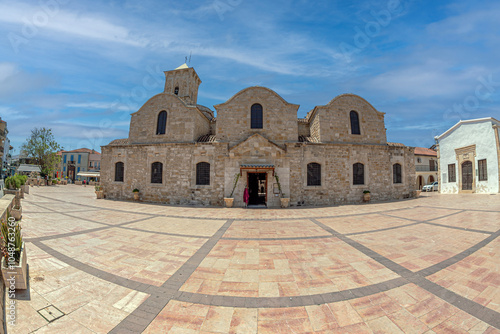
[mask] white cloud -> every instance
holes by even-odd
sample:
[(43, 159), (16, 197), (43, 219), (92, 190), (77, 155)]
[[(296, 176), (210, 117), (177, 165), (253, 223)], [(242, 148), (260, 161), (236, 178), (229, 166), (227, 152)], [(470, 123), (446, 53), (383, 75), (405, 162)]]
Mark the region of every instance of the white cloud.
[(20, 2), (5, 2), (0, 4), (0, 22), (6, 22), (21, 25), (22, 28), (16, 31), (10, 31), (27, 39), (32, 38), (41, 30), (50, 30), (65, 34), (69, 34), (91, 39), (121, 43), (141, 47), (147, 45), (148, 41), (132, 35), (129, 29), (124, 27), (110, 22), (96, 14), (91, 15), (85, 15), (68, 11), (58, 4), (50, 9), (41, 6), (37, 6)]

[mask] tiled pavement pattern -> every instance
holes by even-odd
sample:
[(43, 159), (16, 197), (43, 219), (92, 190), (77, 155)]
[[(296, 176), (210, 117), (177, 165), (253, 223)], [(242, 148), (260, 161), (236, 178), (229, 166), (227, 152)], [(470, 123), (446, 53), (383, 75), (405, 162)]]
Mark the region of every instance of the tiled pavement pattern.
[[(23, 202), (23, 228), (28, 254), (31, 289), (17, 292), (17, 324), (8, 328), (9, 333), (343, 333), (500, 333), (500, 195), (451, 195), (425, 194), (421, 198), (404, 201), (333, 207), (256, 210), (167, 206), (139, 203), (97, 200), (91, 187), (65, 186), (32, 188)], [(65, 315), (50, 323), (36, 311), (54, 305)]]

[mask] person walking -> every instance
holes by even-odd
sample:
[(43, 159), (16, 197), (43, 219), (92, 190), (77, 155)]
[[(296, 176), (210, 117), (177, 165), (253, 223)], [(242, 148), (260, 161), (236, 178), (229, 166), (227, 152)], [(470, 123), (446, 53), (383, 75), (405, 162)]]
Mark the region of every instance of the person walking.
[(249, 193), (248, 186), (245, 186), (244, 194), (243, 197), (245, 205), (245, 208), (247, 208), (249, 200)]

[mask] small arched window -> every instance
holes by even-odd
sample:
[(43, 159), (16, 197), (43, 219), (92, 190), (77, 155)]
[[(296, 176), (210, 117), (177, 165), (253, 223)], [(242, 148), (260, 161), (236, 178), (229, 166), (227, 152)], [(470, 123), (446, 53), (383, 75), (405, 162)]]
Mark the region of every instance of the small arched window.
[(398, 163), (397, 163), (393, 165), (393, 183), (398, 184), (402, 183), (402, 168), (400, 164)]
[(259, 104), (253, 104), (251, 108), (251, 128), (254, 129), (262, 129), (263, 127), (263, 109), (261, 105)]
[(115, 182), (123, 182), (124, 180), (124, 163), (122, 162), (117, 162), (115, 165)]
[(363, 185), (364, 183), (364, 165), (361, 163), (357, 163), (353, 165), (353, 184), (356, 185)]
[(360, 135), (360, 131), (359, 116), (357, 112), (355, 111), (351, 111), (350, 114), (351, 132), (351, 134), (358, 135)]
[(161, 135), (166, 133), (167, 111), (161, 111), (158, 115), (157, 124), (157, 128), (156, 133), (157, 135)]
[(161, 184), (162, 182), (162, 170), (163, 164), (160, 162), (156, 162), (151, 165), (151, 183), (156, 183)]
[(178, 95), (179, 93), (179, 87), (175, 87), (174, 92), (175, 95)]
[(201, 162), (196, 165), (196, 185), (210, 185), (210, 164), (206, 162)]
[(317, 163), (309, 163), (307, 166), (307, 185), (310, 186), (321, 186), (321, 165)]

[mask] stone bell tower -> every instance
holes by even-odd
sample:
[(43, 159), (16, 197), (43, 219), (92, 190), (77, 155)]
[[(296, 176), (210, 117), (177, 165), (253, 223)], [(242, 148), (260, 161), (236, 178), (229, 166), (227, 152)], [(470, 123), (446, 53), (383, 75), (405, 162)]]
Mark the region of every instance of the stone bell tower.
[(188, 105), (196, 105), (197, 103), (198, 88), (201, 83), (201, 81), (196, 72), (193, 68), (188, 67), (186, 63), (173, 70), (164, 72), (166, 77), (165, 86), (164, 92), (177, 95)]

